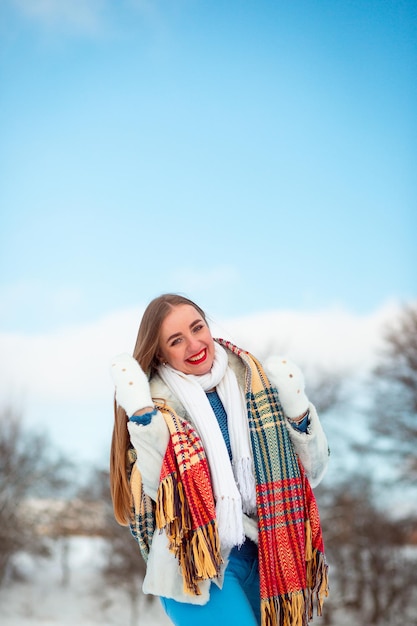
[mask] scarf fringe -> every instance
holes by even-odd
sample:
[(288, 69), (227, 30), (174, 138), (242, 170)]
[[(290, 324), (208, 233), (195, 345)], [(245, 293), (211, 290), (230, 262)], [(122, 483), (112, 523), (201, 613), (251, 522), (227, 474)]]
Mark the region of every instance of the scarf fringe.
[(161, 482), (158, 490), (155, 514), (156, 525), (160, 530), (165, 529), (169, 542), (169, 548), (177, 558), (182, 572), (185, 592), (191, 595), (201, 595), (198, 583), (204, 580), (216, 578), (219, 574), (222, 562), (219, 538), (216, 521), (212, 520), (205, 526), (193, 529), (191, 516), (187, 501), (184, 496), (184, 490), (182, 484), (178, 479), (177, 474), (173, 473), (168, 476)]
[(245, 542), (245, 536), (243, 527), (242, 506), (242, 502), (240, 498), (236, 499), (229, 497), (221, 497), (216, 504), (216, 518), (221, 540), (222, 548), (226, 549), (234, 547), (235, 545), (240, 546)]
[(320, 569), (320, 583), (313, 594), (310, 589), (261, 600), (261, 622), (262, 626), (297, 626), (307, 626), (309, 622), (313, 617), (313, 599), (316, 599), (317, 616), (322, 616), (322, 611), (324, 598), (328, 596), (327, 577), (327, 565), (325, 565), (324, 556), (316, 551), (315, 558), (313, 559)]
[(243, 511), (248, 514), (250, 514), (256, 511), (256, 485), (253, 470), (253, 463), (251, 458), (242, 458), (235, 461), (233, 461), (233, 469), (235, 478), (241, 495)]
[[(317, 612), (317, 616), (322, 616), (323, 605), (325, 598), (327, 598), (329, 594), (328, 579), (328, 567), (323, 553), (316, 549), (313, 551), (312, 558), (307, 563), (307, 585), (310, 590), (308, 594), (308, 615), (311, 620), (313, 616), (313, 603), (316, 602)], [(315, 586), (313, 587), (315, 580)]]
[(307, 626), (308, 622), (305, 607), (305, 594), (301, 591), (281, 596), (262, 600), (261, 605), (261, 620), (262, 626), (275, 626), (278, 624), (281, 626)]
[(317, 616), (322, 616), (323, 601), (328, 595), (328, 578), (327, 573), (328, 567), (323, 553), (316, 549), (312, 549), (312, 533), (310, 521), (307, 519), (305, 523), (305, 548), (306, 570), (306, 589), (261, 600), (261, 622), (262, 626), (306, 626), (313, 617), (314, 609), (314, 603), (316, 604)]
[(324, 554), (317, 549), (313, 550), (312, 543), (312, 532), (310, 520), (307, 519), (305, 523), (305, 550), (307, 591), (307, 613), (310, 620), (313, 616), (313, 604), (316, 600), (317, 612), (317, 616), (322, 616), (322, 612), (324, 600), (328, 595), (328, 566), (326, 562)]

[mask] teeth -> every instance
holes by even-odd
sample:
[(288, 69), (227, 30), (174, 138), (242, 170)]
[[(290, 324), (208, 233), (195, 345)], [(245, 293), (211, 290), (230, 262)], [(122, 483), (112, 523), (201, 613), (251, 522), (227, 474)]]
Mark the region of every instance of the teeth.
[(199, 353), (199, 354), (194, 357), (189, 358), (188, 360), (193, 362), (196, 361), (200, 360), (204, 355), (204, 350)]

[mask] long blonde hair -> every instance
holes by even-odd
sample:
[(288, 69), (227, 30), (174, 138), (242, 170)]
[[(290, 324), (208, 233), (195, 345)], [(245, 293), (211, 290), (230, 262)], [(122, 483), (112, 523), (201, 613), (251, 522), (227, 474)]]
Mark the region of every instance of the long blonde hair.
[[(178, 294), (163, 294), (150, 302), (145, 311), (141, 321), (133, 354), (144, 372), (148, 374), (150, 378), (157, 372), (159, 362), (157, 356), (159, 348), (160, 329), (164, 320), (174, 307), (185, 304), (193, 306), (207, 323), (206, 316), (203, 310), (191, 300)], [(130, 440), (127, 428), (127, 417), (125, 412), (114, 400), (114, 423), (111, 446), (110, 459), (110, 485), (115, 517), (118, 523), (125, 526), (129, 524), (131, 512), (131, 495), (128, 478), (127, 453), (130, 446)]]

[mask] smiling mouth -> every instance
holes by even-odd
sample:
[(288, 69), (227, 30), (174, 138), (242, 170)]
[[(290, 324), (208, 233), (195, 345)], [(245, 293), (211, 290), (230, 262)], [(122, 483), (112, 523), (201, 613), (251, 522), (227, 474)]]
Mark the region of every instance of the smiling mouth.
[(195, 355), (187, 359), (188, 362), (192, 364), (198, 364), (202, 362), (206, 359), (207, 353), (206, 354), (206, 349), (203, 349), (202, 351)]

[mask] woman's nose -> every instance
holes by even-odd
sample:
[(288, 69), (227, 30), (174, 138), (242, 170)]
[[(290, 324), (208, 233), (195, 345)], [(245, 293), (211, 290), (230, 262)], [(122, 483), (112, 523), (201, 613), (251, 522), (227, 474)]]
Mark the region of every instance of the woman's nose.
[(188, 339), (188, 348), (190, 352), (195, 353), (199, 351), (201, 347), (201, 343), (196, 337), (192, 336), (191, 335)]

